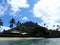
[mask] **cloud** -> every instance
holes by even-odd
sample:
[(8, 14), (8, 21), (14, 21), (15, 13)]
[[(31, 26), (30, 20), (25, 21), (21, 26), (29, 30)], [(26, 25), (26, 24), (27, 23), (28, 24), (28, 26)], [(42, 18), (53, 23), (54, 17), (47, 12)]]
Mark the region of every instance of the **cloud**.
[(5, 0), (2, 0), (2, 2), (0, 4), (0, 16), (4, 15), (7, 9), (8, 9), (8, 4), (7, 7), (4, 1)]
[[(6, 11), (9, 12), (10, 16), (11, 15), (17, 16), (14, 14), (18, 13), (19, 10), (20, 12), (20, 8), (28, 8), (29, 6), (28, 2), (26, 1), (28, 0), (9, 0), (5, 1), (3, 0), (2, 1), (0, 4), (0, 11), (1, 15), (4, 15)], [(8, 9), (9, 9), (9, 10), (8, 11)]]
[(12, 5), (11, 6), (11, 9), (13, 13), (11, 14), (13, 14), (20, 10), (20, 8), (25, 8), (29, 7), (29, 3), (28, 5), (27, 0), (7, 0), (8, 4)]
[(56, 29), (57, 27), (54, 28), (53, 25), (60, 25), (59, 21), (60, 23), (60, 0), (41, 0), (39, 1), (35, 4), (33, 9), (34, 17), (35, 17), (39, 18), (43, 21), (42, 26), (45, 22), (47, 27), (48, 25), (48, 29)]
[(27, 21), (28, 19), (26, 16), (21, 19)]
[(5, 26), (1, 26), (0, 31), (1, 32), (5, 30), (12, 29), (10, 28)]

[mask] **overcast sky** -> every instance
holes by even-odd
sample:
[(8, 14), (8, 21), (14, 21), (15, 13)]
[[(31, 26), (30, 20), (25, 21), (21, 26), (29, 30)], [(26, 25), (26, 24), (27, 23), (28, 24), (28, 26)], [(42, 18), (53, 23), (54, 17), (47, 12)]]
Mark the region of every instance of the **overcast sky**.
[[(11, 18), (15, 18), (17, 22), (18, 21), (23, 22), (30, 21), (37, 22), (39, 25), (44, 26), (44, 24), (45, 22), (46, 24), (45, 28), (46, 27), (50, 29), (54, 29), (58, 28), (56, 27), (58, 25), (60, 25), (60, 0), (0, 0), (0, 19), (1, 17), (3, 21), (5, 26), (8, 26), (9, 22), (9, 21)], [(55, 25), (55, 26), (55, 27), (52, 26)], [(47, 26), (48, 26), (49, 27), (47, 27)]]

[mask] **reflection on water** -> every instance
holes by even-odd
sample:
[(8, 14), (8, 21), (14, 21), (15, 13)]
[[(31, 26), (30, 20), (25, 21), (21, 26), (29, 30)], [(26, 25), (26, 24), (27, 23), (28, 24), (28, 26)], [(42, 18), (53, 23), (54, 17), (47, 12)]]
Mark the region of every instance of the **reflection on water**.
[(41, 40), (25, 40), (21, 41), (23, 40), (17, 41), (12, 41), (8, 44), (13, 45), (41, 45), (39, 44), (43, 45), (47, 45), (45, 44), (49, 42), (48, 40), (43, 40), (39, 39)]
[(60, 45), (60, 38), (51, 38), (49, 39), (39, 39), (27, 40), (18, 40), (16, 41), (17, 40), (13, 41), (0, 41), (0, 45)]

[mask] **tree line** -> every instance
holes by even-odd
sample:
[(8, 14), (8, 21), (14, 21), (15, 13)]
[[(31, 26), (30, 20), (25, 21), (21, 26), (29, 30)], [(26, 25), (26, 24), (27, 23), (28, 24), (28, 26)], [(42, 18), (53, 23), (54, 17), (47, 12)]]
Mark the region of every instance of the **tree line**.
[[(53, 30), (51, 29), (51, 30), (48, 30), (46, 27), (42, 27), (42, 26), (38, 25), (38, 23), (34, 23), (35, 22), (29, 21), (30, 22), (20, 23), (20, 21), (17, 21), (17, 24), (14, 18), (11, 19), (9, 23), (10, 23), (9, 27), (12, 28), (6, 31), (4, 29), (3, 34), (0, 34), (0, 36), (18, 36), (18, 37), (47, 37), (47, 38), (49, 37), (49, 38), (52, 38), (52, 37), (60, 37), (60, 31), (58, 31), (58, 28), (56, 30)], [(23, 35), (21, 33), (20, 34), (11, 34), (11, 30), (17, 30), (22, 32), (25, 32), (28, 33), (26, 35)], [(2, 20), (0, 19), (0, 27), (3, 26), (3, 23)], [(57, 27), (60, 27), (58, 24)], [(55, 25), (52, 26), (55, 27)], [(8, 32), (5, 34), (5, 32)], [(45, 23), (44, 25), (46, 25)], [(16, 25), (16, 26), (15, 25)], [(15, 26), (15, 27), (14, 26)]]

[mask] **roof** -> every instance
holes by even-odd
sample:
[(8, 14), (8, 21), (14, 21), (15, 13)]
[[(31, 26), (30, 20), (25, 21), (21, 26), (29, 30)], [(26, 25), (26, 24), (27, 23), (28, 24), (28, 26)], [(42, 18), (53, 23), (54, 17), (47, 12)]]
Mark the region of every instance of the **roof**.
[(20, 31), (16, 30), (12, 30), (11, 33), (20, 33)]

